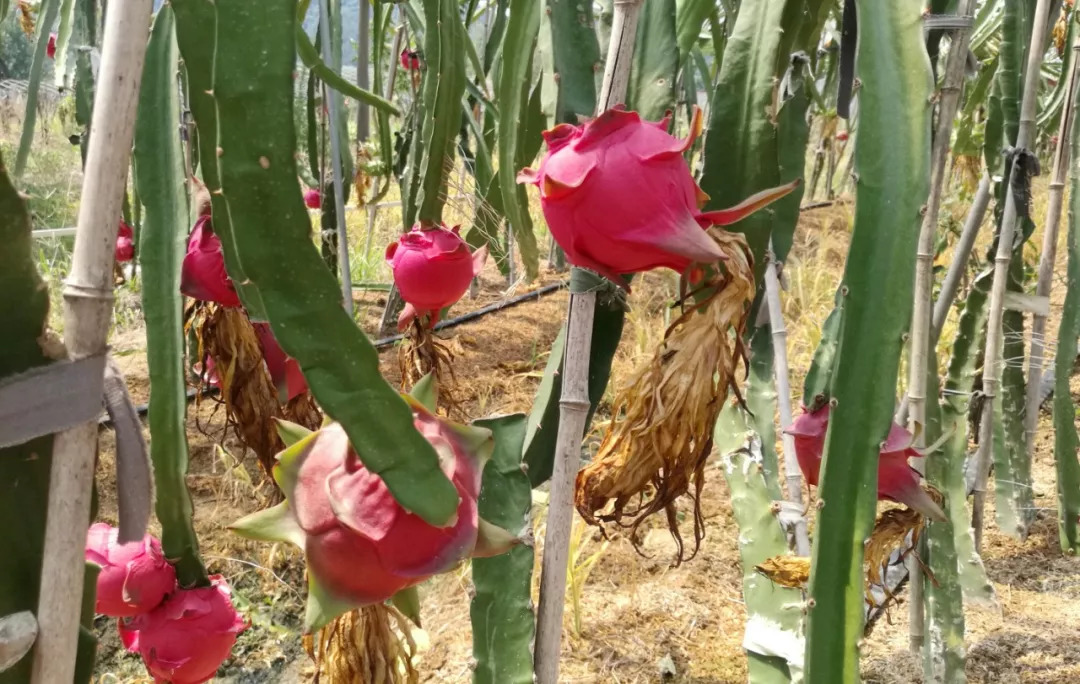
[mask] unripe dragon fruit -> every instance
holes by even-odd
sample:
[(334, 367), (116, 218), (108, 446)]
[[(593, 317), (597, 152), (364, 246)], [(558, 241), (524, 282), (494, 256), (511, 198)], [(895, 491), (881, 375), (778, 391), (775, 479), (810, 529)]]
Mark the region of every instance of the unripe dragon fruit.
[(458, 301), (467, 290), (472, 279), (480, 273), (487, 256), (486, 246), (470, 253), (468, 244), (460, 237), (458, 225), (451, 229), (442, 226), (426, 229), (418, 225), (387, 247), (385, 257), (393, 272), (394, 281), (406, 306), (399, 318), (399, 329), (404, 329), (414, 317), (428, 315), (428, 326), (432, 326), (438, 321), (441, 310)]
[[(892, 423), (889, 434), (881, 447), (879, 455), (877, 496), (879, 500), (887, 500), (902, 503), (932, 520), (943, 522), (948, 520), (941, 508), (920, 486), (920, 474), (909, 465), (908, 458), (921, 458), (925, 455), (912, 447), (914, 439), (911, 433), (896, 423)], [(795, 420), (787, 431), (794, 439), (797, 460), (808, 485), (817, 487), (830, 414), (829, 403), (815, 411), (806, 411)]]
[(314, 188), (310, 188), (305, 191), (303, 196), (306, 208), (317, 209), (321, 207), (321, 194), (319, 190)]
[(257, 335), (270, 376), (279, 394), (279, 400), (284, 404), (306, 391), (308, 386), (297, 361), (285, 354), (271, 331), (269, 323), (263, 322), (253, 322), (252, 325)]
[(122, 642), (129, 651), (140, 653), (149, 674), (158, 682), (168, 682), (174, 684), (201, 684), (210, 680), (228, 657), (239, 633), (245, 630), (248, 625), (231, 603), (229, 586), (220, 575), (210, 576), (211, 586), (191, 589), (179, 589), (155, 610), (120, 623), (119, 628)]
[(101, 569), (97, 579), (95, 613), (116, 617), (133, 616), (151, 611), (159, 605), (176, 584), (175, 570), (164, 558), (159, 540), (147, 534), (141, 541), (122, 544), (118, 542), (119, 530), (105, 523), (95, 523), (88, 529), (85, 550), (85, 560), (99, 565)]
[(414, 425), (435, 448), (442, 470), (457, 489), (460, 500), (455, 519), (440, 529), (400, 507), (380, 477), (366, 469), (351, 446), (343, 428), (334, 422), (294, 443), (279, 455), (273, 474), (285, 495), (286, 502), (238, 521), (231, 528), (248, 538), (292, 542), (304, 550), (308, 568), (309, 594), (304, 630), (312, 632), (351, 608), (380, 603), (434, 575), (448, 570), (463, 559), (501, 554), (518, 541), (511, 533), (479, 519), (477, 505), (482, 471), (495, 446), (491, 433), (485, 429), (457, 424), (436, 416), (413, 398), (405, 396), (413, 411)]
[(115, 259), (118, 263), (123, 263), (131, 261), (134, 257), (135, 253), (132, 228), (122, 220), (120, 220), (114, 253)]
[(730, 225), (794, 190), (798, 182), (760, 192), (730, 209), (707, 212), (700, 211), (709, 198), (697, 185), (683, 156), (702, 130), (701, 112), (695, 109), (690, 135), (684, 141), (667, 134), (668, 121), (644, 122), (638, 115), (619, 106), (580, 126), (561, 124), (543, 134), (549, 149), (537, 170), (523, 169), (517, 182), (539, 185), (541, 206), (550, 231), (572, 264), (593, 270), (629, 290), (620, 275), (665, 267), (684, 273), (695, 262), (710, 264), (723, 259), (722, 251), (703, 231), (711, 225)]
[(242, 304), (226, 271), (220, 238), (212, 232), (210, 215), (206, 214), (199, 217), (193, 228), (189, 238), (187, 249), (182, 265), (180, 290), (184, 295), (198, 300), (217, 303), (227, 307), (238, 307)]

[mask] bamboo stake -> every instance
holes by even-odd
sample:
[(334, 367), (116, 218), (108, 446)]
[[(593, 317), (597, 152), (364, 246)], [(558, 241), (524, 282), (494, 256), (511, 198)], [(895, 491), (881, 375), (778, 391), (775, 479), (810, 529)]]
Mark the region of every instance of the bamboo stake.
[[(994, 261), (994, 273), (991, 290), (983, 371), (983, 405), (981, 416), (972, 519), (976, 551), (981, 550), (982, 532), (985, 514), (986, 491), (993, 445), (994, 399), (997, 393), (1002, 339), (1002, 312), (1017, 219), (1017, 203), (1011, 181), (1008, 186), (997, 250)], [(1030, 147), (1033, 140), (1038, 103), (1037, 94), (1041, 66), (1051, 0), (1038, 0), (1034, 18), (1026, 68), (1016, 149), (1022, 151)], [(1013, 160), (1013, 173), (1018, 172), (1018, 162)]]
[[(1050, 185), (1045, 229), (1035, 294), (1039, 297), (1049, 297), (1052, 285), (1065, 183), (1068, 173), (1070, 147), (1068, 143), (1069, 131), (1075, 113), (1073, 106), (1078, 75), (1077, 60), (1074, 55), (1070, 68), (1069, 80), (1065, 97), (1065, 105), (1060, 121), (1057, 146), (1055, 152), (1052, 179)], [(1031, 346), (1027, 374), (1028, 378), (1025, 415), (1026, 456), (1029, 462), (1032, 458), (1040, 404), (1040, 381), (1044, 364), (1046, 317), (1036, 312), (1033, 317)], [(1075, 51), (1080, 51), (1080, 36), (1071, 47)]]
[[(94, 106), (71, 271), (64, 285), (64, 342), (71, 360), (105, 353), (112, 315), (114, 251), (134, 132), (137, 98), (148, 39), (152, 2), (125, 2), (113, 4), (106, 18), (97, 91)], [(58, 433), (54, 443), (37, 619), (40, 626), (32, 669), (32, 684), (55, 684), (73, 681), (83, 592), (85, 535), (88, 527), (98, 428), (96, 420)]]
[[(343, 298), (343, 305), (347, 313), (352, 316), (353, 308), (348, 236), (345, 219), (342, 172), (341, 141), (339, 135), (339, 108), (342, 99), (324, 84), (323, 89), (324, 102), (328, 102), (329, 118), (329, 132), (332, 163), (332, 174), (338, 239), (337, 252)], [(328, 0), (319, 0), (320, 25), (323, 59), (326, 63), (341, 67), (333, 60)]]
[[(786, 341), (787, 333), (780, 300), (779, 263), (775, 260), (771, 238), (767, 255), (768, 263), (764, 273), (766, 297), (774, 356), (774, 372), (780, 421), (785, 470), (785, 479), (788, 500), (797, 506), (802, 507), (802, 478), (795, 451), (794, 437), (788, 431), (793, 422)], [(810, 557), (810, 546), (805, 516), (801, 516), (795, 526), (796, 553), (803, 557)]]
[[(542, 564), (535, 653), (536, 684), (557, 684), (566, 589), (567, 562), (574, 507), (573, 500), (576, 475), (580, 466), (581, 448), (589, 406), (588, 381), (591, 338), (596, 299), (596, 292), (571, 293), (567, 319), (567, 330), (560, 402), (560, 420), (550, 494)], [(599, 114), (625, 98), (631, 67), (639, 12), (644, 0), (616, 0), (603, 82), (597, 104)]]

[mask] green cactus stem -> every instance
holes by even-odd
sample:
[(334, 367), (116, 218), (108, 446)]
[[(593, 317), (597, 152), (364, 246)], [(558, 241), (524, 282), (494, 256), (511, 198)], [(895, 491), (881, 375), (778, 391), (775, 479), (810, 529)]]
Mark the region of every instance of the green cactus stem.
[[(1057, 477), (1057, 496), (1059, 540), (1062, 551), (1072, 557), (1080, 552), (1080, 462), (1078, 456), (1080, 441), (1076, 425), (1076, 409), (1070, 391), (1070, 380), (1073, 363), (1077, 356), (1077, 340), (1080, 335), (1080, 222), (1080, 172), (1074, 163), (1070, 176), (1070, 208), (1068, 214), (1067, 257), (1067, 279), (1066, 294), (1058, 336), (1058, 346), (1055, 363), (1055, 389), (1053, 405), (1055, 436), (1054, 448)], [(1080, 159), (1080, 118), (1074, 116), (1069, 140), (1073, 159)], [(1070, 104), (1075, 108), (1080, 104), (1080, 89), (1074, 102)]]
[(144, 68), (135, 133), (134, 156), (135, 172), (146, 214), (141, 235), (142, 300), (146, 329), (151, 397), (149, 407), (150, 453), (154, 468), (157, 516), (162, 526), (163, 552), (176, 565), (178, 581), (183, 587), (210, 586), (198, 550), (198, 543), (192, 522), (193, 508), (185, 480), (188, 468), (188, 447), (186, 435), (186, 394), (184, 368), (182, 297), (179, 290), (181, 264), (184, 252), (188, 214), (182, 151), (176, 132), (179, 126), (179, 102), (174, 78), (178, 56), (171, 6), (166, 5), (159, 11), (153, 25)]
[(844, 310), (832, 382), (833, 411), (826, 439), (819, 491), (821, 506), (818, 512), (809, 591), (811, 601), (807, 634), (807, 681), (813, 684), (859, 681), (858, 648), (863, 626), (863, 541), (871, 530), (876, 508), (877, 454), (890, 426), (895, 404), (895, 389), (905, 331), (910, 322), (915, 255), (922, 205), (929, 191), (930, 103), (932, 81), (926, 58), (921, 22), (922, 0), (898, 0), (888, 3), (857, 0), (860, 32), (856, 65), (862, 82), (859, 99), (861, 135), (855, 154), (859, 171), (855, 226), (840, 293)]
[(675, 87), (680, 65), (678, 45), (676, 35), (676, 0), (653, 0), (645, 3), (638, 21), (633, 64), (627, 89), (626, 102), (628, 109), (636, 111), (644, 118), (651, 121), (660, 120), (675, 105)]
[(54, 23), (60, 7), (60, 0), (42, 0), (38, 12), (37, 25), (37, 34), (28, 81), (22, 131), (16, 157), (13, 176), (17, 179), (21, 177), (25, 171), (34, 137), (40, 87), (47, 55), (46, 50), (50, 35), (50, 30)]
[(544, 108), (551, 116), (552, 124), (565, 123), (577, 124), (579, 116), (593, 117), (596, 107), (596, 78), (600, 63), (600, 50), (595, 29), (592, 3), (578, 3), (544, 0), (544, 24), (540, 30), (538, 52), (547, 57), (543, 67), (547, 88), (554, 88), (554, 106)]
[[(293, 122), (293, 72), (295, 65), (295, 4), (289, 0), (266, 0), (256, 3), (239, 0), (216, 1), (218, 25), (213, 94), (217, 107), (219, 148), (216, 155), (226, 210), (233, 219), (234, 248), (245, 274), (259, 294), (269, 316), (272, 331), (287, 355), (297, 360), (316, 400), (330, 417), (342, 424), (365, 467), (381, 476), (399, 503), (432, 525), (444, 525), (456, 511), (458, 495), (440, 468), (432, 446), (415, 430), (408, 404), (380, 377), (375, 349), (342, 308), (340, 289), (311, 241), (310, 224), (297, 181), (295, 128)], [(223, 240), (226, 256), (231, 246)]]

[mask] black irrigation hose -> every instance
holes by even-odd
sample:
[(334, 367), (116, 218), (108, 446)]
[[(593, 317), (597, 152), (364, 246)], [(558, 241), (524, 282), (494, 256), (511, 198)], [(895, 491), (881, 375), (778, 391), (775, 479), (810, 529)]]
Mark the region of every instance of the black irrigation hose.
[[(525, 302), (538, 299), (566, 287), (564, 281), (539, 288), (507, 300), (501, 301), (451, 319), (436, 324), (433, 330), (438, 331), (466, 323), (491, 313), (510, 308)], [(385, 348), (404, 338), (402, 334), (398, 334), (378, 340), (373, 345), (377, 350)], [(219, 387), (209, 386), (201, 391), (201, 396), (211, 396), (220, 393)], [(111, 428), (111, 421), (106, 413), (99, 420), (99, 425)], [(147, 404), (136, 406), (137, 413), (141, 416), (146, 415), (149, 408)], [(190, 401), (198, 396), (200, 392), (194, 389), (189, 389), (186, 394), (186, 398)]]

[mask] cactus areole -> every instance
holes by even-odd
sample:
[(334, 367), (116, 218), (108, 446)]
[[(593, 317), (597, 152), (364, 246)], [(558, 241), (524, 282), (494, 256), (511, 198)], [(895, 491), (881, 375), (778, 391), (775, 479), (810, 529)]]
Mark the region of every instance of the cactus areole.
[(201, 684), (210, 680), (228, 657), (239, 633), (245, 630), (248, 625), (231, 603), (229, 586), (220, 575), (210, 576), (211, 586), (189, 589), (179, 589), (154, 611), (119, 623), (119, 630), (122, 642), (127, 649), (141, 655), (148, 672), (158, 682), (168, 682), (172, 684)]
[(119, 530), (105, 523), (95, 523), (88, 529), (85, 551), (85, 560), (99, 566), (101, 570), (97, 577), (95, 613), (115, 617), (128, 617), (148, 612), (156, 608), (176, 585), (175, 569), (165, 560), (159, 540), (147, 534), (141, 541), (122, 544), (118, 542)]
[(406, 305), (399, 318), (399, 329), (403, 329), (417, 316), (427, 316), (427, 326), (432, 326), (437, 322), (441, 311), (459, 300), (482, 269), (487, 256), (486, 246), (470, 253), (468, 244), (460, 237), (458, 225), (451, 229), (442, 226), (427, 228), (417, 225), (386, 248), (385, 257), (393, 272), (394, 281)]
[(280, 454), (273, 473), (287, 500), (273, 508), (246, 517), (231, 526), (236, 532), (253, 539), (290, 541), (304, 550), (308, 568), (309, 596), (304, 629), (311, 633), (349, 609), (384, 602), (400, 591), (447, 570), (465, 558), (498, 555), (518, 541), (514, 534), (479, 519), (477, 507), (482, 471), (495, 446), (489, 430), (449, 422), (432, 414), (422, 405), (406, 395), (413, 411), (415, 428), (436, 448), (441, 468), (460, 494), (456, 517), (444, 528), (433, 527), (400, 506), (379, 476), (364, 467), (340, 424), (332, 423), (294, 443)]
[(723, 259), (722, 251), (703, 231), (711, 225), (729, 225), (791, 192), (800, 181), (758, 193), (733, 208), (702, 213), (701, 209), (710, 198), (698, 186), (683, 155), (702, 131), (701, 111), (695, 109), (690, 133), (684, 141), (667, 134), (669, 119), (658, 122), (643, 121), (638, 114), (618, 106), (580, 126), (561, 124), (543, 133), (548, 149), (537, 170), (523, 169), (517, 182), (538, 185), (544, 215), (553, 236), (572, 264), (595, 271), (628, 290), (622, 275), (664, 267), (685, 273), (693, 263), (711, 264)]
[[(945, 522), (947, 518), (941, 508), (921, 487), (919, 473), (909, 465), (908, 459), (925, 457), (912, 446), (914, 439), (911, 433), (894, 422), (886, 439), (881, 445), (878, 469), (878, 498), (904, 504), (935, 522)], [(827, 403), (815, 411), (806, 411), (795, 420), (787, 431), (794, 437), (797, 461), (809, 486), (818, 486), (819, 477), (831, 406)]]

